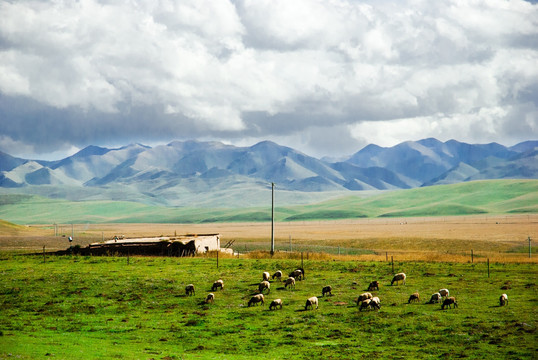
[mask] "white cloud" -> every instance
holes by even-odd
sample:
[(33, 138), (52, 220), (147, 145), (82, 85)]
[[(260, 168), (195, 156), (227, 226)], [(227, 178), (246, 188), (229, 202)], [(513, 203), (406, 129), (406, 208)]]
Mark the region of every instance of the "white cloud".
[[(400, 119), (391, 121), (366, 121), (350, 126), (352, 136), (358, 141), (374, 143), (380, 146), (391, 147), (401, 142), (407, 135), (409, 140), (418, 140), (425, 138), (433, 137), (443, 141), (454, 139), (465, 142), (474, 143), (484, 143), (497, 142), (499, 132), (504, 134), (505, 145), (515, 144), (520, 139), (524, 138), (526, 132), (528, 137), (538, 132), (538, 112), (536, 108), (524, 111), (533, 114), (525, 118), (519, 118), (519, 114), (511, 114), (513, 108), (497, 107), (482, 107), (478, 111), (456, 114), (436, 114), (432, 116)], [(410, 138), (409, 134), (421, 134)]]
[[(538, 83), (538, 6), (522, 1), (458, 1), (436, 2), (417, 0), (401, 1), (299, 0), (176, 1), (172, 0), (100, 2), (96, 0), (43, 2), (37, 1), (0, 1), (0, 94), (19, 100), (2, 102), (3, 113), (16, 115), (21, 124), (4, 126), (0, 132), (21, 144), (28, 143), (43, 151), (56, 142), (63, 147), (66, 138), (78, 147), (112, 138), (144, 142), (166, 141), (178, 137), (203, 137), (234, 141), (238, 139), (287, 139), (310, 148), (322, 128), (328, 139), (340, 137), (344, 129), (352, 128), (360, 143), (377, 141), (357, 133), (388, 128), (393, 142), (439, 135), (453, 127), (468, 131), (478, 128), (491, 109), (499, 109), (488, 137), (502, 142), (515, 113), (535, 130)], [(37, 143), (27, 131), (42, 115), (20, 104), (20, 99), (39, 104), (52, 114), (48, 118), (50, 144)], [(466, 135), (471, 142), (484, 138), (477, 130)], [(527, 136), (518, 130), (511, 133), (511, 139)], [(347, 150), (348, 145), (336, 147), (334, 152)], [(464, 133), (453, 132), (460, 141)], [(83, 135), (79, 129), (80, 125), (87, 130)]]

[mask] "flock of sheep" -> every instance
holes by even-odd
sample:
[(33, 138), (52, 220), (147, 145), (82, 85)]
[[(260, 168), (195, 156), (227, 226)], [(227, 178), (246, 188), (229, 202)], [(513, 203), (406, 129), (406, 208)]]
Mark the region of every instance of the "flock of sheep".
[[(368, 291), (358, 296), (356, 303), (360, 311), (367, 309), (379, 310), (381, 306), (379, 297), (371, 295), (370, 291), (379, 290), (379, 281), (372, 281), (368, 287)], [(449, 297), (449, 289), (441, 289), (436, 293), (432, 294), (427, 304), (440, 303), (442, 299), (441, 309), (459, 307), (455, 297)], [(248, 303), (248, 307), (260, 303), (264, 306), (265, 298), (263, 292), (265, 291), (270, 292), (270, 281), (271, 276), (269, 272), (263, 272), (261, 281), (258, 286), (258, 294), (252, 296)], [(296, 281), (304, 279), (304, 269), (296, 269), (290, 273), (288, 278), (284, 282), (284, 288), (294, 288)], [(306, 299), (305, 310), (312, 309), (319, 307), (318, 297), (314, 296)], [(406, 273), (398, 273), (392, 278), (391, 285), (401, 282), (405, 285), (406, 277)], [(270, 303), (269, 309), (282, 309), (283, 303), (281, 299), (277, 298)], [(211, 291), (215, 291), (219, 289), (224, 290), (224, 283), (221, 278), (213, 283)], [(195, 295), (195, 288), (193, 284), (186, 285), (185, 291), (187, 296)], [(420, 296), (417, 291), (409, 296), (408, 303), (420, 301)], [(332, 295), (332, 287), (328, 285), (322, 288), (322, 296), (328, 295)], [(508, 298), (506, 294), (502, 294), (499, 300), (500, 306), (504, 306), (508, 304)], [(209, 293), (204, 301), (206, 303), (213, 303), (215, 298), (214, 293)], [(283, 274), (280, 270), (272, 274), (272, 278), (281, 281)]]

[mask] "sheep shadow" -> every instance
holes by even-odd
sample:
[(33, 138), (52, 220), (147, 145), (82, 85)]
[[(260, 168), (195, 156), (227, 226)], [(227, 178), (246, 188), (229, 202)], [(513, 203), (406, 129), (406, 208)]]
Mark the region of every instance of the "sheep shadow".
[(188, 298), (194, 296), (195, 296), (195, 294), (191, 295), (183, 294), (178, 294), (174, 296), (177, 298)]
[(216, 292), (224, 291), (224, 289), (219, 287), (220, 288), (216, 288), (214, 291), (213, 288), (211, 288), (208, 290), (206, 290), (207, 293)]
[(256, 292), (251, 292), (248, 296), (247, 294), (247, 298), (249, 298), (256, 295), (261, 294), (265, 296), (270, 295), (271, 292), (270, 291), (268, 292), (264, 292), (254, 291)]

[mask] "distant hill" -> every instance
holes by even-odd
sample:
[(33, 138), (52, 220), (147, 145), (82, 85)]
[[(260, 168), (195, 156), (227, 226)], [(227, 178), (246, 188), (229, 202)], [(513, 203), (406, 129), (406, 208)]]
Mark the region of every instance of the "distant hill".
[(24, 230), (24, 226), (14, 224), (10, 222), (6, 221), (0, 219), (0, 235), (15, 235)]
[[(345, 196), (306, 205), (284, 206), (278, 204), (275, 210), (276, 221), (297, 221), (362, 218), (367, 217), (400, 217), (499, 214), (515, 214), (538, 213), (538, 180), (489, 180), (374, 193), (350, 192)], [(254, 206), (241, 208), (218, 207), (210, 208), (199, 208), (195, 202), (189, 207), (167, 207), (123, 201), (92, 201), (76, 202), (31, 196), (0, 195), (0, 218), (20, 224), (67, 223), (174, 223), (235, 222), (271, 221), (271, 199), (267, 197)]]
[(431, 138), (418, 141), (410, 141), (386, 148), (371, 144), (346, 159), (335, 162), (314, 158), (296, 150), (266, 140), (250, 147), (237, 147), (216, 142), (178, 141), (154, 147), (134, 143), (114, 150), (92, 145), (71, 156), (57, 161), (40, 161), (16, 158), (0, 152), (0, 194), (33, 194), (51, 198), (78, 201), (94, 200), (133, 201), (149, 205), (192, 207), (249, 207), (263, 203), (271, 183), (276, 183), (281, 203), (292, 205), (325, 200), (359, 191), (379, 191), (405, 189), (486, 179), (538, 179), (538, 141), (527, 141), (508, 148), (499, 144), (467, 144), (453, 140), (442, 142)]

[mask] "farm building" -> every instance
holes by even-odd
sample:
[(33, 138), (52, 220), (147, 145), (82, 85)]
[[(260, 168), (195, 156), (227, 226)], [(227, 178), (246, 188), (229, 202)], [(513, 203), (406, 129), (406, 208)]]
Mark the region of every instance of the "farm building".
[(89, 253), (93, 255), (118, 254), (145, 255), (176, 256), (189, 256), (206, 253), (210, 251), (231, 251), (231, 249), (221, 249), (220, 242), (220, 234), (189, 234), (185, 235), (152, 237), (142, 238), (121, 238), (115, 237), (114, 239), (99, 243), (93, 243), (88, 246)]

